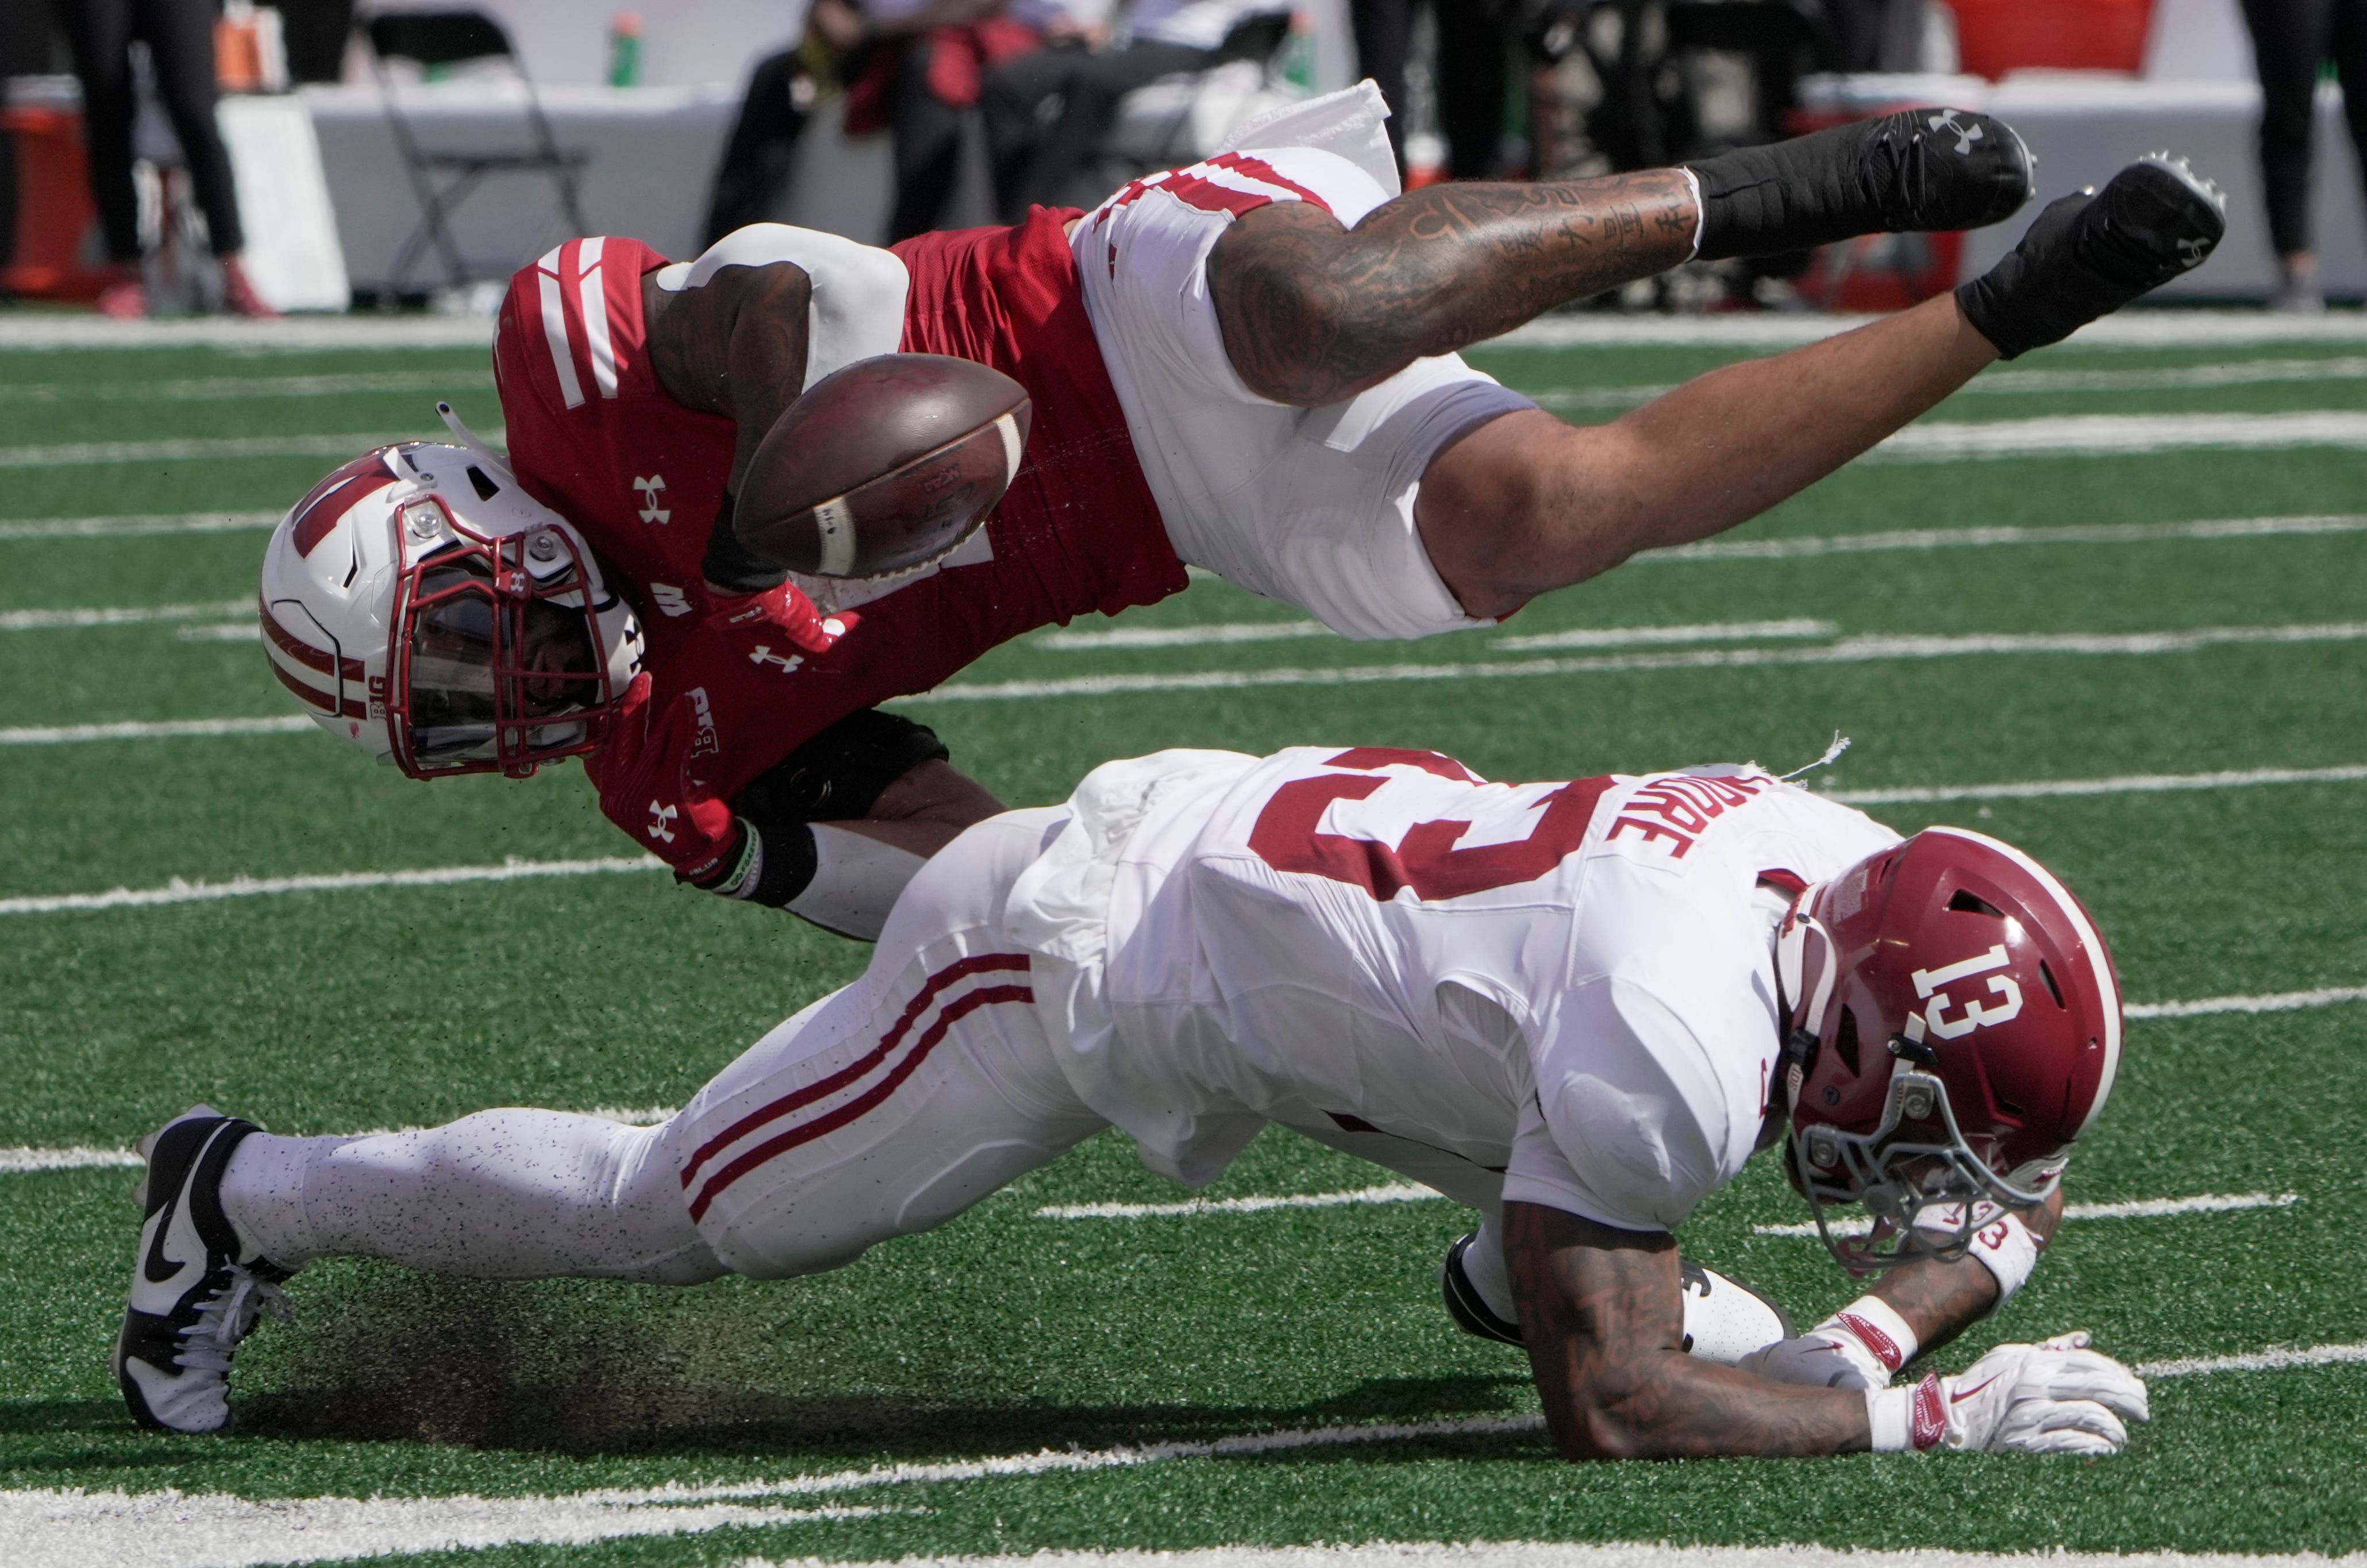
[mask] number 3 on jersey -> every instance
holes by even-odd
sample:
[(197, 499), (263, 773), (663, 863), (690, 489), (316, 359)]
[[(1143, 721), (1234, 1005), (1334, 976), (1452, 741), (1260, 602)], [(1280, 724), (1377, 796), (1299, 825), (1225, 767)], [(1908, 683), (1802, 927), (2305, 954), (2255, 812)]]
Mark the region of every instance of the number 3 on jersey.
[(1580, 847), (1597, 803), (1613, 781), (1607, 777), (1581, 780), (1559, 786), (1537, 803), (1544, 807), (1529, 836), (1517, 841), (1458, 848), (1470, 820), (1443, 819), (1413, 823), (1395, 845), (1318, 830), (1324, 813), (1334, 802), (1365, 799), (1389, 783), (1389, 775), (1369, 772), (1397, 764), (1476, 785), (1481, 782), (1460, 763), (1433, 752), (1360, 747), (1326, 759), (1326, 765), (1361, 772), (1322, 774), (1289, 781), (1274, 792), (1251, 829), (1248, 847), (1276, 870), (1309, 874), (1362, 887), (1376, 900), (1387, 900), (1407, 887), (1424, 901), (1444, 900), (1525, 883), (1544, 875)]

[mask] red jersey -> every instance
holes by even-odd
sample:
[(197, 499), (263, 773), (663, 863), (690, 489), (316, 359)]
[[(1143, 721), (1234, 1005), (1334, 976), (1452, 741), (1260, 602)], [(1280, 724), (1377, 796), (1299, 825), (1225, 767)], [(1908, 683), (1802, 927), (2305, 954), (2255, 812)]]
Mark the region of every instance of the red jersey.
[(1034, 403), (1028, 453), (985, 528), (945, 567), (859, 605), (857, 626), (820, 655), (763, 645), (761, 635), (709, 629), (702, 571), (709, 533), (727, 487), (738, 431), (731, 419), (684, 407), (663, 389), (646, 355), (641, 277), (668, 261), (638, 241), (611, 237), (570, 241), (513, 276), (493, 348), (511, 463), (526, 491), (578, 526), (637, 604), (656, 711), (695, 691), (699, 781), (726, 801), (821, 730), (851, 714), (938, 685), (997, 644), (1045, 625), (1162, 599), (1187, 584), (1144, 479), (1086, 314), (1063, 224), (1073, 213), (1035, 209), (1021, 226), (926, 234), (892, 248), (910, 277), (900, 348), (973, 359), (1019, 380)]

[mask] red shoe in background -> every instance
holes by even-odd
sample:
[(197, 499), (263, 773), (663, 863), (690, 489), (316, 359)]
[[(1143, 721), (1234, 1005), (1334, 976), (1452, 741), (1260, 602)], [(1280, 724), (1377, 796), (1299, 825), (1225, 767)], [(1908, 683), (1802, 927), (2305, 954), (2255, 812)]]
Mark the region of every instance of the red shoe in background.
[(230, 314), (243, 318), (260, 320), (277, 319), (279, 313), (260, 299), (244, 272), (238, 257), (231, 256), (221, 259), (223, 286), (223, 309)]
[(119, 270), (114, 279), (104, 286), (95, 300), (95, 308), (101, 316), (113, 320), (125, 321), (143, 319), (149, 314), (148, 294), (137, 267)]

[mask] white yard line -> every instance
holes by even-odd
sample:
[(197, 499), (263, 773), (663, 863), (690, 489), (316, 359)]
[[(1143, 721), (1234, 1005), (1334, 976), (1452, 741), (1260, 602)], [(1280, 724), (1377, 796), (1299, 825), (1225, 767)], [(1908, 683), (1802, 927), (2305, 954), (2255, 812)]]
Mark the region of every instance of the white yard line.
[(1555, 632), (1496, 637), (1489, 646), (1504, 652), (1768, 639), (1831, 637), (1839, 634), (1838, 625), (1829, 621), (1803, 618), (1776, 620), (1625, 627), (1583, 627)]
[[(2341, 355), (2320, 358), (2271, 358), (2141, 370), (2033, 368), (1988, 371), (1960, 389), (1956, 396), (2020, 395), (2085, 392), (2135, 392), (2217, 389), (2228, 387), (2367, 379), (2367, 355)], [(1529, 392), (1542, 407), (1559, 411), (1617, 410), (1635, 407), (1674, 389), (1674, 382), (1554, 387)]]
[(226, 882), (188, 882), (176, 878), (164, 886), (137, 889), (119, 887), (101, 893), (36, 896), (0, 899), (0, 915), (40, 914), (152, 907), (284, 894), (505, 882), (524, 879), (650, 872), (666, 869), (663, 863), (649, 855), (538, 862), (513, 858), (499, 865), (468, 865), (379, 872), (358, 872), (267, 878), (237, 877)]
[(1908, 426), (1882, 441), (1864, 460), (1920, 463), (2013, 457), (2113, 456), (2175, 450), (2261, 450), (2311, 447), (2367, 448), (2367, 413), (2336, 411), (2289, 411), (2276, 413), (2212, 412), (2063, 415), (1986, 422), (1929, 422)]
[(1035, 1217), (1065, 1220), (1186, 1216), (1418, 1201), (1442, 1199), (1444, 1195), (1428, 1187), (1410, 1184), (1392, 1184), (1351, 1190), (1317, 1194), (1249, 1197), (1225, 1200), (1198, 1200), (1169, 1203), (1101, 1203), (1044, 1207), (1035, 1211)]
[(67, 726), (40, 726), (0, 728), (0, 746), (67, 744), (130, 739), (176, 739), (311, 733), (318, 728), (310, 717), (299, 714), (270, 717), (232, 717), (154, 721), (119, 721)]
[(1518, 678), (1747, 667), (1822, 665), (2010, 655), (2145, 657), (2194, 652), (2226, 646), (2358, 641), (2367, 637), (2367, 622), (2269, 626), (2229, 626), (2140, 633), (1991, 633), (1946, 636), (1862, 634), (1819, 648), (1709, 649), (1561, 659), (1297, 667), (1168, 673), (1112, 673), (1046, 680), (950, 683), (902, 702), (1035, 701), (1048, 698), (1396, 682)]
[[(1029, 1555), (932, 1557), (934, 1568), (2316, 1568), (2367, 1562), (2367, 1554), (2330, 1559), (2316, 1554), (2252, 1555), (2152, 1551), (2104, 1553), (2053, 1551), (2042, 1555), (1916, 1549), (1888, 1550), (1794, 1544), (1750, 1547), (1648, 1542), (1589, 1543), (1560, 1541), (1474, 1540), (1450, 1542), (1386, 1540), (1298, 1546), (1236, 1545), (1180, 1550), (1093, 1549), (1052, 1551)], [(825, 1568), (822, 1560), (748, 1557), (730, 1568)], [(913, 1568), (918, 1560), (910, 1557), (893, 1562), (830, 1562), (826, 1568)]]
[(86, 537), (120, 537), (240, 531), (271, 527), (281, 518), (281, 512), (201, 512), (183, 513), (113, 515), (0, 521), (0, 541), (38, 540)]
[(2175, 1019), (2232, 1013), (2256, 1014), (2264, 1012), (2307, 1010), (2367, 1000), (2367, 987), (2342, 987), (2252, 996), (2232, 996), (2124, 1006), (2124, 1016), (2132, 1020)]
[(0, 610), (0, 632), (92, 627), (201, 619), (254, 612), (252, 600), (232, 600), (210, 603), (109, 607)]
[(730, 1527), (767, 1527), (854, 1519), (883, 1512), (878, 1508), (837, 1506), (804, 1509), (735, 1503), (691, 1505), (614, 1504), (580, 1497), (325, 1497), (250, 1500), (224, 1494), (188, 1494), (167, 1489), (144, 1493), (40, 1490), (0, 1492), (0, 1532), (8, 1540), (7, 1560), (17, 1568), (246, 1568), (250, 1565), (329, 1562), (524, 1544), (579, 1545), (622, 1539), (695, 1534)]
[[(1580, 314), (1546, 316), (1478, 346), (1481, 348), (1691, 346), (1772, 351), (1813, 343), (1884, 317), (1770, 313), (1694, 317)], [(2311, 318), (2273, 315), (2265, 311), (2141, 310), (2109, 316), (2080, 330), (2069, 342), (2079, 348), (2136, 349), (2208, 347), (2225, 344), (2297, 343), (2348, 344), (2367, 341), (2367, 314), (2346, 310)]]
[(1213, 623), (1184, 626), (1145, 628), (1120, 627), (1105, 630), (1080, 631), (1057, 630), (1038, 634), (1027, 639), (1029, 647), (1056, 651), (1153, 649), (1264, 642), (1333, 635), (1326, 627), (1313, 621)]
[(258, 620), (251, 620), (242, 622), (183, 626), (177, 629), (176, 636), (181, 640), (195, 641), (261, 642), (262, 629)]
[(0, 351), (180, 347), (198, 346), (263, 352), (357, 348), (375, 349), (471, 348), (490, 346), (496, 328), (493, 318), (470, 316), (340, 316), (289, 317), (265, 322), (227, 318), (188, 318), (115, 321), (91, 315), (0, 316)]
[(2346, 534), (2367, 531), (2367, 514), (2319, 514), (2161, 522), (2032, 526), (2009, 525), (1899, 530), (1765, 539), (1712, 540), (1639, 554), (1630, 559), (1637, 562), (1670, 562), (1782, 559), (1863, 553), (2030, 546), (2137, 545), (2177, 541)]
[(2317, 768), (2268, 768), (2179, 774), (2141, 774), (2098, 778), (2005, 782), (1990, 784), (1880, 787), (1818, 792), (1837, 802), (1855, 806), (1932, 803), (1963, 800), (2029, 799), (2191, 791), (2289, 784), (2348, 783), (2367, 780), (2367, 765), (2339, 765)]
[[(1198, 1441), (1031, 1453), (935, 1463), (906, 1463), (774, 1479), (595, 1490), (549, 1497), (298, 1497), (251, 1501), (222, 1494), (86, 1492), (61, 1488), (0, 1492), (0, 1530), (27, 1568), (245, 1568), (249, 1565), (407, 1554), (507, 1541), (566, 1542), (831, 1517), (821, 1509), (768, 1514), (750, 1504), (913, 1486), (1127, 1469), (1180, 1460), (1233, 1458), (1444, 1438), (1534, 1434), (1543, 1429), (1542, 1416), (1524, 1413), (1399, 1423), (1302, 1428)], [(2297, 1369), (2367, 1359), (2367, 1346), (2330, 1346), (2146, 1363), (2137, 1371), (2154, 1378)], [(1900, 1568), (1941, 1562), (1993, 1564), (2030, 1560), (1899, 1553)], [(2146, 1562), (2202, 1563), (2205, 1559), (2094, 1558), (2100, 1568), (2135, 1568)], [(1760, 1557), (1772, 1568), (1801, 1568), (1804, 1549), (1784, 1548), (1782, 1555)], [(1690, 1550), (1682, 1556), (1618, 1559), (1624, 1563), (1679, 1565), (1696, 1558)], [(1863, 1568), (1871, 1554), (1835, 1554), (1834, 1568)], [(1671, 1548), (1546, 1548), (1669, 1553)], [(2086, 1561), (2059, 1555), (2047, 1558), (2049, 1568)]]
[(0, 383), (0, 402), (221, 400), (246, 398), (297, 398), (379, 393), (437, 392), (457, 389), (492, 391), (493, 382), (482, 368), (448, 370), (388, 370), (365, 373), (243, 378), (233, 376), (153, 381)]
[[(29, 446), (0, 446), (0, 469), (168, 461), (219, 461), (227, 459), (293, 457), (353, 457), (391, 442), (440, 437), (379, 431), (345, 434), (327, 434), (166, 439)], [(485, 441), (497, 446), (505, 439), (505, 430), (495, 428), (481, 433)]]
[[(2205, 1194), (2183, 1198), (2066, 1204), (2065, 1220), (2139, 1219), (2287, 1208), (2302, 1201), (2297, 1193), (2253, 1193), (2228, 1195)], [(1814, 1237), (1820, 1234), (1813, 1222), (1753, 1225), (1753, 1234), (1765, 1236)], [(1863, 1235), (1871, 1226), (1863, 1219), (1852, 1219), (1832, 1225), (1834, 1235)]]

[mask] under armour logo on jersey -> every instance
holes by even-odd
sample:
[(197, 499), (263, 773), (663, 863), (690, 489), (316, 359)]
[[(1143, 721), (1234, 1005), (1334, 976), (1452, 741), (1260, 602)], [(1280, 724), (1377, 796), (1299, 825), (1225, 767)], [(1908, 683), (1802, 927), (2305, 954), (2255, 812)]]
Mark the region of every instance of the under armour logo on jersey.
[(792, 671), (800, 667), (803, 661), (802, 655), (784, 657), (773, 653), (767, 645), (757, 645), (749, 655), (751, 662), (758, 665), (772, 664), (776, 665), (785, 672)]
[(647, 478), (636, 477), (631, 480), (632, 486), (641, 494), (642, 503), (638, 515), (646, 524), (664, 525), (670, 523), (671, 511), (658, 505), (658, 495), (667, 488), (662, 474)]
[(652, 601), (661, 612), (670, 617), (676, 617), (689, 614), (692, 608), (683, 589), (673, 585), (659, 583), (651, 583), (649, 589)]
[(650, 806), (651, 819), (647, 831), (651, 840), (671, 843), (675, 837), (670, 824), (680, 816), (676, 807), (663, 805), (652, 799)]
[(1945, 110), (1930, 118), (1926, 124), (1934, 134), (1943, 130), (1954, 134), (1958, 140), (1954, 151), (1960, 155), (1969, 154), (1975, 142), (1985, 140), (1985, 129), (1977, 124), (1968, 125), (1959, 121), (1954, 110)]

